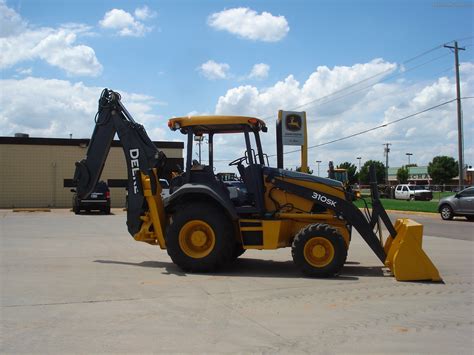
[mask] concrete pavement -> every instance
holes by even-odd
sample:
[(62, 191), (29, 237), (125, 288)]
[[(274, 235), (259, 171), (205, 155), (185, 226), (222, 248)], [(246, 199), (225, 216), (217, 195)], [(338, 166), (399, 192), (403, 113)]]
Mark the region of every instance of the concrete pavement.
[(65, 210), (54, 210), (49, 213), (15, 213), (3, 210), (0, 214), (1, 338), (0, 353), (236, 353), (442, 353), (471, 354), (473, 347), (473, 242), (469, 241), (425, 236), (424, 248), (440, 271), (445, 283), (401, 283), (386, 275), (378, 260), (359, 236), (354, 236), (347, 263), (339, 277), (325, 280), (303, 278), (293, 264), (289, 249), (270, 251), (247, 251), (237, 262), (216, 274), (184, 274), (172, 263), (165, 251), (133, 240), (126, 231), (124, 211), (114, 210), (115, 215), (75, 215)]

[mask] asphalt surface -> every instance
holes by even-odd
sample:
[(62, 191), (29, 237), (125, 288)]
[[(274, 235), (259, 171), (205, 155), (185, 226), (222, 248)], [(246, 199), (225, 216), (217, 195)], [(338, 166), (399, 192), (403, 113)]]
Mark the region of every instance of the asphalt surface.
[[(30, 353), (47, 354), (82, 353), (280, 353), (284, 354), (385, 353), (473, 354), (473, 242), (452, 238), (468, 223), (449, 223), (451, 237), (438, 237), (436, 218), (430, 219), (426, 228), (434, 236), (425, 236), (423, 243), (424, 249), (441, 273), (444, 283), (413, 282), (398, 282), (386, 272), (379, 261), (359, 236), (354, 235), (349, 252), (348, 260), (339, 277), (331, 279), (313, 279), (302, 277), (294, 265), (289, 248), (269, 251), (248, 251), (235, 263), (218, 272), (210, 274), (185, 274), (173, 264), (165, 251), (133, 240), (126, 231), (124, 211), (115, 210), (115, 215), (75, 215), (65, 210), (36, 213), (0, 211), (0, 354)], [(420, 222), (420, 216), (412, 216)]]
[(398, 218), (410, 218), (424, 225), (424, 235), (430, 236), (472, 241), (474, 240), (474, 222), (468, 221), (463, 217), (456, 217), (452, 220), (446, 221), (441, 219), (440, 214), (422, 213), (400, 213), (390, 212), (389, 215), (392, 221), (394, 221)]

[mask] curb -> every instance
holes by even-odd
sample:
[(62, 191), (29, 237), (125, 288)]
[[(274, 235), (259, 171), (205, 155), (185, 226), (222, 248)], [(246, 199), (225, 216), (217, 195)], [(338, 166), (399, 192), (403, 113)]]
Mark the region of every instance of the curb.
[(51, 209), (47, 208), (16, 208), (11, 210), (14, 212), (51, 212)]
[(412, 214), (417, 215), (436, 216), (440, 213), (436, 212), (429, 212), (415, 211), (411, 211), (393, 210), (386, 210), (387, 212), (392, 213)]

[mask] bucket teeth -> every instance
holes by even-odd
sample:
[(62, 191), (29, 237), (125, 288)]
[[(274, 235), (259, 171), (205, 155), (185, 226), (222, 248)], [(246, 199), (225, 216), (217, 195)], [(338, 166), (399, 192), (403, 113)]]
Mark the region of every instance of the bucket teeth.
[(398, 219), (395, 224), (395, 229), (398, 233), (394, 239), (391, 235), (386, 241), (384, 247), (387, 257), (384, 264), (389, 268), (398, 281), (419, 281), (423, 280), (442, 281), (437, 269), (422, 248), (423, 227), (424, 226), (410, 219)]

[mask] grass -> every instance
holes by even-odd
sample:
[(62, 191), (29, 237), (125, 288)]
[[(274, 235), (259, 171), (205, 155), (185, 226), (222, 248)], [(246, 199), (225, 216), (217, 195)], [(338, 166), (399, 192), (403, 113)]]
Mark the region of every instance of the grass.
[[(430, 201), (409, 201), (390, 199), (380, 199), (385, 209), (390, 210), (406, 211), (427, 212), (437, 213), (438, 199)], [(355, 205), (360, 208), (365, 206), (364, 201), (360, 200), (355, 201)], [(370, 209), (371, 207), (370, 198), (366, 199), (368, 205)]]

